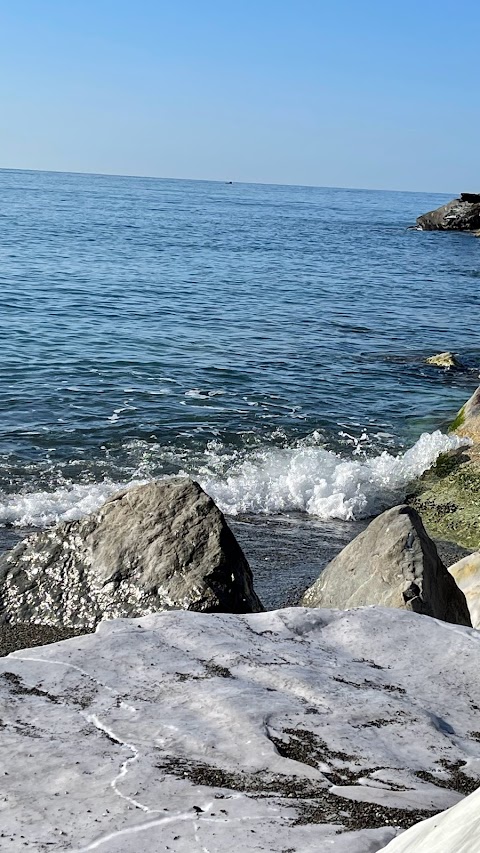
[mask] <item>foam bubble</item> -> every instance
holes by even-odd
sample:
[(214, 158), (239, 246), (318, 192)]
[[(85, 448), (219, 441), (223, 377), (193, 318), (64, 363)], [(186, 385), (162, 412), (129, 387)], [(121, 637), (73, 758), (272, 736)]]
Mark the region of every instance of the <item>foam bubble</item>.
[(224, 395), (224, 391), (220, 389), (209, 390), (195, 389), (189, 389), (184, 394), (185, 397), (195, 399), (209, 399), (212, 397), (220, 396)]

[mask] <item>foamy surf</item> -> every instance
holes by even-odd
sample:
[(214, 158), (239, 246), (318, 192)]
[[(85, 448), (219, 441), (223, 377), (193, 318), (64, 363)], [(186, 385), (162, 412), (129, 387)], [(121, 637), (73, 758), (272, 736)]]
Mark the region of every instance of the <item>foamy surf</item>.
[(97, 484), (74, 484), (63, 486), (51, 492), (42, 491), (4, 496), (0, 501), (0, 524), (11, 524), (22, 527), (45, 527), (61, 521), (69, 521), (76, 520), (96, 510), (113, 494), (125, 488), (139, 484), (142, 481), (133, 481), (128, 484), (107, 481)]
[(206, 478), (200, 482), (224, 512), (234, 515), (241, 513), (267, 513), (272, 514), (291, 511), (300, 511), (325, 519), (356, 520), (374, 515), (402, 499), (405, 489), (411, 481), (418, 477), (434, 464), (439, 454), (469, 444), (468, 440), (438, 432), (422, 434), (414, 446), (401, 455), (395, 456), (385, 451), (377, 456), (361, 460), (357, 458), (346, 460), (332, 452), (320, 447), (300, 447), (289, 449), (270, 449), (260, 452), (230, 470), (228, 476)]
[[(374, 515), (401, 500), (409, 483), (433, 465), (440, 454), (469, 444), (469, 440), (437, 432), (423, 434), (414, 446), (402, 454), (395, 456), (385, 451), (379, 455), (361, 459), (354, 453), (349, 460), (319, 446), (307, 446), (304, 442), (293, 448), (271, 448), (253, 452), (246, 458), (231, 467), (228, 473), (211, 473), (216, 468), (222, 468), (221, 459), (210, 458), (210, 468), (187, 472), (196, 479), (224, 512), (233, 515), (241, 513), (266, 514), (299, 511), (324, 519), (356, 520)], [(24, 527), (44, 527), (58, 522), (75, 520), (97, 509), (115, 492), (147, 481), (142, 478), (125, 483), (106, 480), (96, 484), (66, 484), (52, 491), (39, 491), (23, 494), (4, 495), (0, 500), (0, 523)]]

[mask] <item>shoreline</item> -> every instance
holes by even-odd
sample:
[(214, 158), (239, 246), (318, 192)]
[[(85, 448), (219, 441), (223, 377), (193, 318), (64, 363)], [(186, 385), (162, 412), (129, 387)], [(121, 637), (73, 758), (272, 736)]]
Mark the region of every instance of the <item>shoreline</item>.
[[(110, 572), (127, 566), (138, 579), (140, 561), (152, 541), (167, 540), (170, 571), (183, 571), (205, 548), (197, 514), (185, 529), (184, 503), (175, 500), (175, 490), (190, 489), (219, 519), (225, 532), (246, 557), (250, 588), (260, 610), (203, 612), (185, 598), (177, 600), (178, 608), (168, 611), (172, 598), (150, 615), (101, 621), (93, 630), (20, 623), (0, 627), (0, 655), (3, 659), (2, 687), (13, 710), (5, 724), (12, 763), (24, 736), (38, 738), (32, 750), (40, 764), (54, 737), (62, 768), (74, 743), (75, 768), (65, 792), (71, 815), (82, 824), (86, 769), (81, 767), (86, 734), (97, 737), (103, 761), (106, 735), (114, 764), (119, 746), (132, 752), (108, 786), (100, 785), (102, 819), (118, 832), (118, 817), (111, 816), (110, 789), (131, 805), (151, 813), (151, 793), (168, 790), (176, 812), (189, 793), (195, 821), (207, 812), (217, 825), (217, 799), (223, 800), (224, 824), (238, 820), (231, 803), (262, 813), (262, 821), (277, 825), (280, 810), (296, 847), (304, 829), (349, 840), (350, 833), (376, 833), (378, 851), (404, 831), (449, 810), (478, 789), (478, 775), (468, 762), (478, 745), (475, 716), (480, 700), (474, 674), (478, 656), (465, 598), (463, 617), (453, 591), (439, 583), (439, 597), (453, 602), (450, 610), (413, 611), (406, 596), (393, 606), (348, 606), (349, 601), (303, 608), (298, 599), (326, 565), (379, 514), (358, 522), (323, 521), (304, 515), (225, 517), (196, 482), (151, 484), (121, 493), (106, 503), (104, 514), (46, 537), (57, 558), (66, 548), (72, 565), (80, 548), (104, 541), (114, 543)], [(352, 573), (372, 570), (368, 560), (381, 558), (380, 579), (394, 586), (399, 573), (388, 574), (389, 554), (395, 554), (390, 520), (370, 549), (358, 558)], [(470, 552), (450, 540), (435, 538), (427, 547), (448, 567)], [(422, 566), (415, 564), (415, 539), (408, 532), (401, 545), (408, 553), (417, 597), (423, 584)], [(131, 773), (135, 799), (115, 787), (136, 761), (141, 765), (142, 784)], [(103, 552), (92, 550), (84, 563), (87, 578), (92, 565), (105, 572)], [(104, 518), (115, 513), (125, 500), (126, 508), (115, 528), (101, 527)], [(7, 528), (0, 547), (21, 540), (23, 531)], [(70, 593), (65, 564), (52, 580)], [(38, 701), (48, 701), (55, 710), (38, 721)], [(43, 590), (42, 607), (56, 597), (50, 585)], [(78, 619), (88, 598), (83, 592), (73, 616)], [(166, 727), (158, 740), (158, 701)], [(58, 736), (58, 726), (69, 733), (65, 750)], [(184, 549), (192, 528), (197, 531), (190, 551)], [(11, 840), (17, 835), (17, 813), (13, 810)], [(66, 621), (70, 608), (65, 603), (57, 621)], [(91, 729), (78, 729), (78, 710)], [(22, 773), (22, 793), (29, 789), (29, 777)], [(342, 594), (350, 581), (339, 571)], [(232, 582), (238, 558), (231, 550)], [(199, 792), (208, 792), (210, 800), (199, 805)], [(83, 823), (83, 831), (91, 835), (91, 817)], [(160, 524), (156, 509), (169, 507)], [(156, 552), (155, 569), (162, 565), (162, 552)], [(256, 851), (249, 838), (238, 845)], [(30, 589), (30, 580), (22, 581), (21, 593)], [(438, 681), (433, 695), (430, 686), (433, 673)], [(250, 695), (248, 713), (244, 709), (246, 691)], [(459, 644), (450, 659), (444, 653)], [(72, 779), (78, 790), (71, 801)], [(16, 562), (7, 562), (6, 577)], [(412, 759), (411, 739), (418, 745)], [(40, 559), (37, 570), (50, 565)], [(138, 498), (146, 490), (151, 500)], [(138, 597), (130, 614), (140, 606)]]
[[(246, 514), (233, 516), (221, 513), (212, 498), (206, 494), (198, 483), (187, 478), (188, 488), (214, 509), (220, 524), (227, 524), (231, 531), (230, 536), (242, 560), (246, 558), (256, 608), (270, 612), (298, 606), (304, 593), (316, 582), (326, 566), (377, 517), (378, 513), (358, 521), (323, 520), (313, 515), (298, 512), (275, 515)], [(0, 626), (0, 657), (17, 650), (54, 643), (72, 637), (92, 632), (92, 628), (56, 627), (44, 624), (20, 622)], [(469, 440), (468, 452), (476, 458), (475, 442), (480, 418), (480, 387), (463, 406), (452, 425), (452, 429), (459, 427), (460, 435)], [(441, 562), (447, 568), (473, 552), (456, 542), (430, 533)], [(7, 526), (0, 529), (0, 555), (6, 553), (32, 533), (38, 532), (39, 528), (17, 528)], [(417, 482), (438, 472), (450, 471), (452, 454), (439, 453), (435, 462)], [(152, 481), (150, 485), (138, 487), (149, 491), (154, 501), (149, 510), (141, 504), (140, 517), (157, 507), (159, 485)], [(195, 609), (199, 605), (186, 604), (187, 599), (171, 599), (167, 597), (159, 610), (173, 606), (172, 609)], [(162, 486), (172, 496), (185, 489), (181, 479)], [(175, 510), (170, 505), (166, 516), (169, 520), (165, 529), (175, 530), (175, 511), (182, 513), (182, 505)], [(106, 506), (112, 506), (115, 501), (138, 493), (138, 488), (131, 492), (127, 489), (108, 500)], [(141, 546), (136, 538), (129, 546), (133, 550), (129, 559), (136, 563)], [(173, 553), (180, 547), (177, 530), (172, 541)], [(57, 548), (62, 546), (62, 536), (67, 535), (68, 524), (60, 534)], [(211, 605), (203, 604), (198, 610), (209, 612)], [(198, 540), (194, 540), (192, 554), (199, 550)], [(79, 543), (73, 542), (69, 546), (76, 552)], [(215, 608), (217, 612), (233, 612), (220, 609), (223, 605)], [(118, 572), (117, 554), (113, 565)], [(462, 448), (462, 457), (466, 452), (467, 448)], [(126, 506), (130, 506), (130, 496)]]

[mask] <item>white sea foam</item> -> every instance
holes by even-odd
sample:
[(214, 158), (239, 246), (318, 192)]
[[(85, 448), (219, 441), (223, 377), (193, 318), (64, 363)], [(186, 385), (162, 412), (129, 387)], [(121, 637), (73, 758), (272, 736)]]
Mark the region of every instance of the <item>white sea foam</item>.
[(244, 512), (261, 513), (275, 513), (289, 511), (303, 511), (323, 519), (334, 518), (350, 520), (371, 516), (400, 500), (408, 483), (432, 466), (440, 453), (468, 444), (467, 440), (437, 432), (424, 433), (412, 448), (397, 457), (385, 451), (378, 456), (362, 459), (356, 458), (346, 460), (323, 448), (305, 446), (289, 449), (270, 449), (257, 453), (231, 469), (227, 476), (204, 477), (202, 485), (224, 511), (231, 514)]
[[(207, 454), (208, 466), (190, 470), (185, 457), (181, 460), (185, 471), (197, 479), (224, 512), (234, 515), (244, 512), (273, 514), (291, 511), (301, 511), (325, 519), (333, 518), (351, 520), (371, 516), (401, 500), (410, 481), (419, 476), (433, 464), (440, 453), (468, 444), (468, 440), (436, 432), (424, 433), (412, 448), (396, 457), (386, 451), (376, 456), (362, 458), (358, 456), (358, 444), (353, 448), (351, 459), (346, 459), (305, 439), (293, 448), (272, 448), (253, 451), (240, 461), (222, 451), (222, 446), (211, 442)], [(75, 520), (97, 509), (106, 499), (117, 491), (147, 481), (149, 472), (147, 467), (137, 471), (136, 478), (126, 483), (105, 480), (96, 484), (66, 484), (54, 490), (8, 495), (0, 497), (0, 524), (10, 523), (16, 526), (46, 526), (59, 521)]]
[[(42, 491), (4, 496), (0, 501), (0, 524), (8, 523), (18, 526), (34, 526), (43, 527), (61, 521), (69, 521), (78, 519), (100, 507), (111, 495), (125, 488), (125, 484), (107, 481), (97, 484), (74, 484), (58, 488), (52, 492)], [(137, 485), (139, 481), (132, 481), (129, 486)]]
[(184, 396), (188, 398), (199, 399), (209, 399), (216, 396), (222, 396), (225, 392), (220, 389), (214, 390), (190, 389), (185, 392)]

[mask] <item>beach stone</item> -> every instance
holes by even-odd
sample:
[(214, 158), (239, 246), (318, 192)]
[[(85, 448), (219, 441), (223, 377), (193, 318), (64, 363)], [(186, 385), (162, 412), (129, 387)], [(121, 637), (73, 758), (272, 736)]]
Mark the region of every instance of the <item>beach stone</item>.
[(251, 572), (243, 553), (221, 512), (196, 482), (186, 478), (174, 478), (129, 489), (113, 496), (96, 512), (79, 521), (68, 522), (29, 537), (0, 558), (0, 624), (31, 623), (73, 627), (93, 627), (104, 618), (135, 617), (169, 609), (240, 613), (262, 611), (262, 606), (254, 591)]
[(480, 194), (461, 193), (461, 196), (434, 210), (426, 213), (418, 217), (416, 221), (417, 228), (421, 230), (449, 230), (474, 231), (480, 228)]
[(448, 567), (448, 570), (453, 577), (457, 585), (465, 595), (473, 627), (479, 630), (480, 626), (480, 552), (477, 551), (465, 557)]
[(446, 369), (461, 368), (462, 366), (461, 362), (457, 359), (455, 355), (449, 351), (447, 351), (426, 358), (424, 363)]
[(390, 509), (380, 515), (330, 562), (313, 585), (305, 593), (300, 603), (304, 606), (347, 609), (358, 606), (373, 605), (406, 609), (448, 622), (471, 625), (465, 597), (439, 558), (435, 544), (428, 536), (417, 512), (405, 504)]

